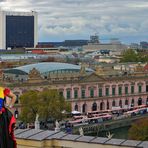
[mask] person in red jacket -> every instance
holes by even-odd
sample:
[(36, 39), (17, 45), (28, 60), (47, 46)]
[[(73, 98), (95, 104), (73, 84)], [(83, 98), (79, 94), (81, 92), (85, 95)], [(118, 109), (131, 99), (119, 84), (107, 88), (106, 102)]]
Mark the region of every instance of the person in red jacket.
[(8, 102), (8, 101), (5, 100), (9, 97), (10, 98), (11, 98), (8, 105), (7, 103), (2, 103), (2, 105), (0, 117), (0, 148), (16, 148), (17, 144), (16, 146), (16, 141), (14, 135), (14, 129), (16, 121), (15, 117), (13, 115), (10, 110), (11, 110), (12, 106), (13, 107), (16, 100), (16, 96), (15, 95), (10, 89), (6, 88), (4, 88), (3, 91), (4, 98), (4, 102)]

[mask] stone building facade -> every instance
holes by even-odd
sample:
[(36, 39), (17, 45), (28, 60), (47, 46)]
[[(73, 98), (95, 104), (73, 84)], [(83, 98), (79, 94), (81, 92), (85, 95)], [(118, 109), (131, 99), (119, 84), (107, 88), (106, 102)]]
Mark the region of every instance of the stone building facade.
[[(131, 75), (127, 75), (107, 76), (99, 76), (98, 74), (94, 73), (93, 73), (80, 79), (71, 81), (67, 80), (58, 80), (53, 82), (53, 81), (44, 80), (35, 82), (35, 77), (33, 77), (34, 80), (32, 84), (30, 80), (28, 83), (20, 84), (15, 85), (11, 86), (13, 91), (18, 97), (25, 92), (29, 90), (37, 90), (41, 91), (46, 88), (59, 90), (59, 93), (64, 96), (67, 101), (71, 102), (72, 110), (75, 110), (84, 113), (91, 111), (110, 110), (117, 107), (124, 108), (129, 108), (142, 105), (148, 105), (148, 74), (141, 72), (143, 73), (138, 72), (140, 73), (135, 73)], [(16, 105), (16, 107), (18, 106), (20, 105)]]

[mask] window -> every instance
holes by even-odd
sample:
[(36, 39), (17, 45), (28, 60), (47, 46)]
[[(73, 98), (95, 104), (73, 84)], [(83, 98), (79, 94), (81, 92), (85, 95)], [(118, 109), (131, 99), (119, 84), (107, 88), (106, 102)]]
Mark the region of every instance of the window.
[(122, 109), (122, 100), (119, 101), (119, 105)]
[(132, 99), (131, 103), (131, 107), (134, 107), (134, 99)]
[(121, 95), (122, 95), (122, 87), (120, 85), (118, 88), (118, 94)]
[(115, 93), (115, 87), (113, 87), (112, 90), (112, 94), (114, 97)]
[(142, 86), (140, 84), (138, 87), (138, 92), (141, 93), (142, 91)]
[(67, 90), (67, 99), (70, 99), (71, 97), (71, 91), (69, 90)]
[(109, 88), (106, 88), (106, 96), (109, 96)]
[(125, 94), (128, 94), (128, 86), (125, 86)]
[(77, 111), (78, 111), (78, 105), (76, 103), (74, 110)]
[(102, 88), (99, 88), (99, 97), (102, 97)]
[(109, 103), (107, 100), (107, 109), (109, 109), (110, 108)]
[(81, 93), (82, 98), (85, 98), (85, 90), (83, 89), (82, 88)]
[(77, 99), (78, 97), (78, 90), (74, 90), (74, 99)]
[(148, 85), (146, 85), (146, 92), (148, 92)]
[(90, 97), (93, 98), (94, 96), (94, 89), (90, 89)]
[(97, 109), (97, 103), (95, 101), (92, 106), (92, 111), (96, 111)]
[(115, 99), (114, 101), (113, 99), (112, 106), (113, 107), (117, 106), (116, 105)]
[(132, 84), (131, 89), (131, 94), (135, 93), (134, 92), (134, 86)]
[(128, 105), (128, 100), (126, 98), (125, 103), (125, 105)]

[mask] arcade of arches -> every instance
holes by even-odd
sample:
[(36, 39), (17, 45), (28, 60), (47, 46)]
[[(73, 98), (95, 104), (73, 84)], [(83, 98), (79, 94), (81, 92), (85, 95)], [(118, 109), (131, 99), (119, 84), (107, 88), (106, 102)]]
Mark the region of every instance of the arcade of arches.
[(145, 100), (143, 97), (138, 97), (140, 98), (133, 98), (117, 99), (107, 100), (97, 101), (99, 100), (88, 102), (87, 101), (84, 103), (81, 102), (73, 103), (74, 106), (73, 107), (74, 110), (79, 111), (83, 113), (85, 113), (89, 111), (98, 111), (111, 109), (115, 107), (126, 108), (128, 108), (136, 106), (144, 105), (148, 105), (148, 96)]

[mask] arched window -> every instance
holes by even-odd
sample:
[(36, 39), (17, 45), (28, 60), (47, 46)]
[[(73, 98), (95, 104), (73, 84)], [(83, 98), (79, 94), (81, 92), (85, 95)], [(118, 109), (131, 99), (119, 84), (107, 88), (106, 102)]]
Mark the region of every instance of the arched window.
[(105, 106), (104, 102), (101, 102), (100, 105), (100, 110), (105, 110)]
[(74, 110), (77, 111), (78, 111), (78, 105), (76, 103)]
[(138, 106), (141, 105), (142, 105), (142, 98), (139, 98), (138, 101)]
[(85, 113), (86, 113), (87, 105), (88, 104), (83, 104), (82, 108), (82, 112)]
[(107, 100), (107, 109), (109, 109), (110, 108), (109, 103)]
[(125, 103), (125, 105), (128, 105), (128, 100), (126, 98)]
[(113, 99), (112, 106), (113, 107), (117, 106), (116, 105), (115, 99), (114, 101)]
[(131, 107), (134, 107), (134, 99), (132, 99), (131, 102)]
[(122, 100), (119, 101), (119, 105), (122, 109)]
[(95, 101), (92, 106), (92, 111), (96, 111), (97, 109), (97, 103)]

